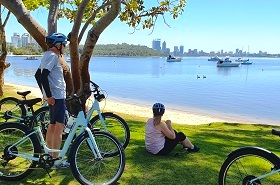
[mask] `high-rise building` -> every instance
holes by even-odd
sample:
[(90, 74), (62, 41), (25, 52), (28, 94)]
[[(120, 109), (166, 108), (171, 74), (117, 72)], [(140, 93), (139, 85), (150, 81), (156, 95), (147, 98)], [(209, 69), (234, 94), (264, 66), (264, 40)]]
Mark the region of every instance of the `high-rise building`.
[(184, 53), (184, 46), (181, 45), (180, 48), (179, 52), (182, 56)]
[(30, 44), (30, 35), (27, 33), (25, 33), (21, 36), (22, 46), (26, 46)]
[(154, 39), (152, 42), (152, 47), (154, 50), (161, 51), (161, 39)]
[(21, 47), (21, 41), (20, 34), (18, 33), (14, 33), (12, 37), (11, 38), (11, 45), (17, 48), (17, 47)]
[(174, 53), (173, 51), (174, 55), (177, 55), (179, 52), (178, 46), (174, 46)]
[(162, 44), (162, 51), (165, 52), (166, 50), (166, 44), (165, 40)]

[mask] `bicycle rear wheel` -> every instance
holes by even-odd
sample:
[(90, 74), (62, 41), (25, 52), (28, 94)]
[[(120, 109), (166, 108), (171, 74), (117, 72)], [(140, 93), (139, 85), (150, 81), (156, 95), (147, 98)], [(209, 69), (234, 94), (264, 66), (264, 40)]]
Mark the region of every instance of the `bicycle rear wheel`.
[[(89, 137), (86, 133), (76, 139), (72, 146), (69, 156), (72, 173), (79, 183), (84, 184), (112, 184), (116, 183), (121, 176), (124, 170), (125, 164), (125, 154), (122, 146), (119, 142), (114, 136), (109, 133), (101, 131), (96, 131), (98, 132), (94, 132), (95, 139), (102, 156), (102, 158), (96, 158), (93, 153), (89, 147), (88, 142)], [(114, 152), (119, 151), (116, 153)]]
[[(124, 119), (117, 115), (112, 113), (102, 113), (103, 119), (105, 120), (105, 124), (107, 129), (106, 131), (108, 131), (112, 134), (119, 140), (122, 145), (124, 149), (128, 146), (130, 138), (130, 130), (128, 126), (128, 125)], [(97, 115), (90, 120), (90, 124), (92, 128), (93, 127), (103, 129), (104, 127), (101, 121), (99, 116)]]
[(34, 133), (19, 144), (12, 147), (9, 152), (8, 149), (9, 147), (19, 141), (24, 136), (28, 133), (29, 128), (23, 124), (17, 123), (12, 123), (8, 123), (0, 124), (0, 180), (13, 181), (18, 181), (24, 178), (30, 174), (36, 166), (37, 162), (21, 157), (13, 155), (13, 153), (22, 154), (26, 154), (31, 156), (38, 157), (41, 152), (41, 148), (37, 137)]
[(35, 126), (40, 125), (43, 136), (44, 134), (44, 138), (45, 138), (48, 126), (48, 125), (50, 122), (49, 107), (42, 107), (40, 108), (34, 112), (33, 120), (32, 121), (31, 128), (32, 130)]
[(220, 170), (219, 177), (219, 185), (253, 185), (280, 184), (280, 173), (278, 172), (260, 179), (254, 181), (254, 182), (250, 183), (250, 181), (256, 178), (274, 171), (280, 168), (280, 159), (274, 154), (266, 150), (260, 148), (252, 147), (246, 147), (237, 150), (231, 153), (225, 161), (222, 166)]
[(8, 122), (6, 121), (13, 122), (19, 122), (21, 117), (26, 115), (26, 113), (25, 109), (21, 106), (19, 106), (18, 101), (20, 101), (16, 98), (12, 97), (7, 97), (0, 100), (0, 122)]

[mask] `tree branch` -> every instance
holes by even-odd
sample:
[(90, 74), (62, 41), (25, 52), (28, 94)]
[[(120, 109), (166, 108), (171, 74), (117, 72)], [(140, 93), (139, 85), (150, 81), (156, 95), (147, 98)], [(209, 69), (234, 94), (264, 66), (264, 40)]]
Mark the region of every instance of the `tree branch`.
[(50, 7), (48, 17), (48, 34), (51, 34), (57, 32), (57, 20), (59, 5), (58, 7), (59, 3), (59, 0), (51, 0), (50, 5)]
[(93, 13), (91, 17), (86, 21), (79, 35), (78, 43), (79, 41), (79, 44), (82, 39), (85, 32), (89, 25), (96, 17), (97, 13), (99, 13), (99, 11), (105, 8), (105, 7), (110, 5), (110, 3), (108, 0), (107, 2), (98, 7)]

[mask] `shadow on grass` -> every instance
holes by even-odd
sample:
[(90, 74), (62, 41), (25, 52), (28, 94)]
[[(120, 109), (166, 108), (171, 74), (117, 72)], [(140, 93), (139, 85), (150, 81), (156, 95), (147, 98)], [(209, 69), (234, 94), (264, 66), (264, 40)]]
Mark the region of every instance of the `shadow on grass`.
[(183, 152), (179, 144), (172, 153), (167, 156), (156, 156), (149, 153), (145, 150), (144, 135), (144, 131), (145, 123), (141, 122), (130, 121), (131, 135), (131, 140), (129, 145), (126, 150), (126, 157), (127, 161), (126, 170), (120, 181), (126, 184), (195, 184), (199, 185), (204, 184), (217, 184), (218, 176), (220, 168), (227, 156), (230, 152), (244, 146), (256, 146), (265, 148), (273, 151), (277, 151), (278, 145), (278, 137), (271, 135), (271, 130), (272, 126), (264, 125), (252, 125), (233, 123), (215, 123), (195, 126), (185, 125), (174, 125), (174, 128), (185, 133), (193, 143), (197, 144), (202, 150), (198, 153), (187, 153)]
[[(124, 116), (131, 130), (131, 139), (129, 144), (125, 151), (126, 155), (126, 164), (125, 171), (117, 184), (147, 185), (151, 184), (170, 185), (188, 184), (195, 185), (213, 185), (217, 184), (219, 170), (227, 156), (230, 152), (240, 147), (249, 146), (258, 146), (270, 150), (279, 155), (278, 149), (280, 145), (278, 137), (271, 134), (271, 129), (274, 126), (262, 125), (253, 125), (233, 123), (215, 123), (195, 126), (191, 125), (173, 125), (176, 130), (184, 132), (192, 142), (198, 145), (202, 149), (197, 153), (185, 153), (179, 144), (168, 156), (156, 156), (151, 154), (146, 151), (144, 141), (145, 129), (145, 119), (136, 119), (141, 121), (135, 121), (133, 117), (128, 118)], [(68, 184), (70, 185), (79, 183), (73, 178), (70, 168), (53, 171), (51, 171), (51, 180), (44, 170), (36, 170), (25, 179), (20, 182), (13, 182), (12, 184)], [(1, 185), (11, 184), (9, 182), (1, 182)]]

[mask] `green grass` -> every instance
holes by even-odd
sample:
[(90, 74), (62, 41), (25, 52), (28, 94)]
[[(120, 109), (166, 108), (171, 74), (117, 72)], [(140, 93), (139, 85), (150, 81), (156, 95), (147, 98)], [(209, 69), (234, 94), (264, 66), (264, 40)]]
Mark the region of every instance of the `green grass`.
[[(202, 150), (198, 153), (183, 153), (181, 146), (176, 147), (174, 151), (169, 155), (164, 157), (152, 155), (146, 152), (144, 141), (144, 131), (146, 118), (116, 113), (127, 121), (131, 130), (131, 138), (129, 146), (125, 149), (126, 157), (126, 166), (123, 174), (118, 183), (127, 185), (156, 185), (184, 184), (195, 185), (216, 185), (220, 168), (227, 155), (232, 151), (240, 147), (247, 146), (256, 146), (265, 148), (279, 155), (280, 153), (278, 149), (280, 145), (278, 137), (271, 135), (271, 129), (278, 127), (266, 125), (256, 125), (233, 123), (216, 123), (193, 126), (194, 125), (183, 125), (173, 124), (174, 128), (185, 133), (193, 143), (197, 144)], [(47, 174), (44, 170), (36, 170), (29, 176), (20, 182), (13, 182), (12, 184), (70, 184), (78, 184), (72, 174), (70, 169), (63, 169), (55, 171), (51, 171), (50, 174), (53, 178), (49, 178)], [(9, 182), (0, 182), (2, 185), (9, 184)]]

